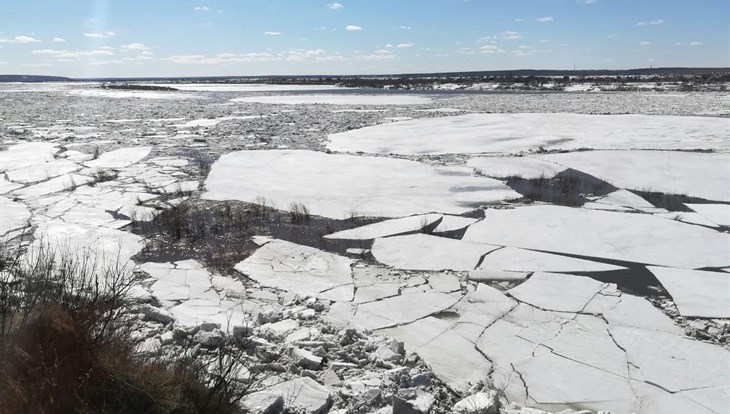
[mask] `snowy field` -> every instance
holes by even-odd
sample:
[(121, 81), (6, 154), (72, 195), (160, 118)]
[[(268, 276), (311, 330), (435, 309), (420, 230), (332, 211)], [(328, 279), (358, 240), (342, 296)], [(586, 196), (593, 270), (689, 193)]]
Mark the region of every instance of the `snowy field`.
[[(136, 269), (143, 281), (132, 290), (144, 328), (138, 331), (139, 351), (155, 355), (178, 352), (172, 333), (188, 332), (202, 350), (214, 348), (222, 337), (246, 331), (264, 351), (287, 354), (287, 365), (276, 369), (267, 388), (256, 390), (247, 407), (259, 413), (281, 395), (287, 407), (307, 413), (392, 412), (390, 394), (394, 388), (412, 388), (411, 412), (458, 410), (501, 399), (506, 414), (572, 413), (581, 410), (619, 414), (726, 414), (730, 412), (730, 104), (727, 93), (586, 92), (582, 93), (403, 94), (339, 91), (333, 87), (181, 84), (178, 91), (103, 90), (92, 84), (0, 84), (0, 236), (4, 245), (23, 248), (29, 258), (46, 243), (75, 255), (90, 254), (100, 262), (116, 262)], [(172, 219), (197, 218), (187, 236), (172, 240), (166, 231)]]

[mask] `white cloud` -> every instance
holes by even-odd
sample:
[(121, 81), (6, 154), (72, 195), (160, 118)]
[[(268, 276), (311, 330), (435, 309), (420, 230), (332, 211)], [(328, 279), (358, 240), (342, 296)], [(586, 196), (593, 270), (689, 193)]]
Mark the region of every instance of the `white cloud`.
[(136, 50), (145, 51), (150, 50), (150, 48), (140, 43), (133, 43), (126, 45), (122, 45), (121, 48), (131, 50)]
[(39, 43), (42, 41), (29, 36), (24, 35), (20, 35), (13, 38), (0, 38), (0, 43), (16, 43), (20, 44), (35, 43)]
[(639, 22), (638, 21), (637, 26), (656, 25), (660, 25), (664, 23), (664, 20), (660, 19), (656, 19), (658, 20), (646, 21)]
[(584, 4), (593, 4), (597, 2), (599, 0), (576, 0), (577, 3)]
[(207, 6), (198, 6), (193, 8), (194, 11), (207, 12), (211, 9)]
[(163, 58), (161, 60), (170, 61), (179, 64), (214, 65), (223, 64), (230, 64), (244, 62), (295, 61), (294, 62), (308, 61), (322, 62), (326, 61), (347, 60), (339, 54), (328, 55), (326, 51), (322, 49), (297, 49), (293, 50), (279, 52), (275, 54), (266, 52), (236, 53), (221, 53), (211, 57), (199, 54), (191, 55), (176, 55)]
[(327, 4), (328, 8), (332, 10), (339, 10), (345, 7), (340, 3), (336, 2), (335, 3)]
[(368, 61), (386, 61), (390, 60), (395, 59), (395, 55), (390, 52), (391, 51), (380, 49), (382, 50), (378, 50), (371, 54), (356, 54), (353, 58), (357, 60)]
[(403, 30), (410, 30), (413, 28), (410, 26), (400, 26), (399, 28)]
[(113, 56), (114, 54), (111, 50), (101, 49), (86, 51), (72, 51), (66, 50), (44, 49), (41, 50), (34, 50), (30, 53), (41, 55), (47, 55), (59, 60), (66, 59), (77, 59), (81, 57), (98, 56)]
[(148, 56), (140, 55), (133, 57), (125, 57), (121, 60), (128, 61), (142, 61), (151, 60), (152, 58)]
[(86, 37), (93, 38), (108, 38), (113, 37), (117, 34), (115, 32), (107, 31), (108, 32), (98, 33), (84, 33), (82, 34)]
[(693, 46), (693, 47), (697, 46), (701, 46), (705, 44), (704, 43), (699, 41), (694, 41), (690, 43), (689, 42), (689, 46)]
[(345, 29), (345, 30), (350, 31), (359, 31), (363, 30), (362, 27), (355, 25), (347, 25)]
[(550, 22), (554, 21), (554, 18), (549, 16), (545, 16), (547, 17), (543, 17), (535, 19), (536, 21), (541, 23)]
[(62, 38), (58, 37), (55, 37), (51, 40), (56, 43), (66, 42), (66, 40)]
[(551, 41), (548, 39), (543, 39), (538, 42), (540, 43), (547, 43)]
[(264, 32), (264, 35), (271, 36), (277, 36), (281, 35), (281, 32), (272, 31), (271, 31)]
[(514, 22), (524, 22), (525, 19), (521, 18), (518, 18), (514, 19)]
[(523, 37), (519, 32), (513, 31), (506, 31), (502, 33), (502, 38), (504, 39), (511, 40), (515, 40), (522, 39)]
[(385, 48), (391, 48), (395, 47), (391, 44), (389, 43), (385, 45)]
[(639, 44), (643, 46), (651, 45), (651, 42), (647, 41), (641, 41)]
[(401, 43), (397, 45), (396, 48), (409, 48), (413, 46), (415, 44), (411, 43)]
[(523, 49), (517, 49), (512, 51), (512, 55), (517, 56), (526, 56), (530, 55), (530, 53)]
[(506, 52), (502, 49), (494, 45), (484, 45), (480, 47), (480, 52), (483, 53), (489, 54), (496, 53), (502, 53)]

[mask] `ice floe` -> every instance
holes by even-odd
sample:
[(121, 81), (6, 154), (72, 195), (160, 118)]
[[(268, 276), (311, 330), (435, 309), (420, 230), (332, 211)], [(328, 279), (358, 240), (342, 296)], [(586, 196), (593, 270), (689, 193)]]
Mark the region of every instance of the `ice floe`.
[(16, 230), (27, 226), (30, 218), (31, 214), (26, 204), (0, 196), (0, 236), (2, 236), (13, 230)]
[(730, 204), (693, 204), (687, 203), (686, 205), (691, 209), (715, 223), (721, 226), (730, 226)]
[(724, 267), (730, 262), (730, 252), (727, 248), (730, 236), (716, 231), (645, 214), (611, 212), (545, 205), (522, 207), (508, 210), (500, 209), (487, 209), (485, 219), (469, 227), (462, 240), (506, 246), (641, 263), (685, 268)]
[(352, 261), (347, 258), (318, 250), (313, 248), (279, 240), (272, 240), (262, 246), (252, 255), (236, 265), (235, 269), (264, 286), (287, 290), (298, 294), (314, 296), (335, 287), (352, 283), (351, 267)]
[(387, 220), (376, 223), (347, 230), (341, 231), (324, 236), (325, 239), (367, 240), (406, 233), (416, 232), (441, 220), (443, 216), (436, 214), (427, 214), (425, 215), (419, 215)]
[(710, 153), (671, 151), (587, 151), (558, 154), (541, 155), (541, 159), (549, 161), (587, 173), (618, 187), (643, 191), (652, 191), (673, 194), (682, 194), (717, 201), (730, 201), (730, 188), (727, 184), (730, 176), (730, 153)]
[(312, 214), (341, 219), (354, 215), (384, 217), (400, 217), (413, 214), (435, 212), (458, 214), (470, 211), (480, 204), (512, 198), (519, 198), (518, 194), (497, 180), (472, 176), (471, 169), (460, 167), (433, 167), (412, 161), (384, 158), (328, 154), (309, 151), (273, 150), (269, 151), (243, 151), (226, 154), (214, 164), (205, 184), (207, 192), (201, 197), (214, 200), (234, 199), (253, 202), (264, 198), (285, 210), (292, 203), (304, 203)]
[(572, 312), (577, 313), (583, 310), (591, 300), (604, 288), (604, 284), (590, 278), (556, 273), (535, 273), (528, 280), (517, 287), (508, 291), (509, 295), (520, 301), (541, 309), (564, 312)]
[[(672, 297), (681, 315), (689, 317), (722, 318), (730, 318), (730, 275), (723, 272), (716, 272), (652, 266), (648, 267)], [(725, 248), (730, 246), (726, 243)]]
[(305, 104), (355, 105), (403, 105), (426, 104), (433, 102), (430, 98), (410, 95), (383, 95), (339, 94), (294, 94), (290, 95), (258, 96), (250, 97), (234, 98), (230, 102), (275, 104), (284, 104), (288, 105)]
[(478, 269), (491, 270), (498, 270), (516, 272), (541, 271), (562, 273), (560, 272), (597, 272), (618, 270), (625, 269), (624, 267), (587, 260), (579, 259), (556, 254), (545, 253), (536, 251), (509, 247), (505, 247), (498, 250), (493, 251), (485, 256)]
[(336, 151), (361, 151), (369, 153), (426, 154), (503, 152), (510, 153), (540, 149), (576, 149), (583, 148), (606, 149), (728, 149), (727, 134), (730, 122), (727, 118), (632, 115), (594, 115), (559, 113), (518, 113), (514, 114), (476, 114), (415, 120), (374, 126), (330, 135), (329, 149)]
[(375, 239), (371, 252), (380, 263), (402, 269), (415, 270), (456, 270), (463, 271), (474, 270), (482, 256), (500, 247), (498, 246), (465, 241), (423, 234), (409, 235)]
[(123, 168), (140, 161), (144, 158), (151, 152), (152, 148), (151, 146), (141, 146), (137, 147), (123, 148), (103, 153), (97, 159), (87, 162), (86, 166), (91, 168), (108, 169), (118, 169)]
[(471, 167), (481, 174), (489, 177), (500, 178), (504, 178), (516, 176), (526, 179), (530, 179), (543, 177), (550, 178), (567, 169), (559, 164), (544, 161), (529, 157), (477, 157), (471, 159), (467, 162), (467, 166)]

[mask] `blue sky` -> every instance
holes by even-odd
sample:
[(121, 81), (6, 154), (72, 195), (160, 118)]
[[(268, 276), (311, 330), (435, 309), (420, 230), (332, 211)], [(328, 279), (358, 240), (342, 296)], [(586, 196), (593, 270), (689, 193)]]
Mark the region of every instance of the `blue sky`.
[(295, 0), (4, 0), (0, 2), (0, 73), (46, 74), (79, 77), (104, 76), (177, 76), (315, 74), (358, 74), (510, 69), (601, 69), (621, 69), (655, 66), (730, 66), (730, 0), (342, 0), (338, 2)]

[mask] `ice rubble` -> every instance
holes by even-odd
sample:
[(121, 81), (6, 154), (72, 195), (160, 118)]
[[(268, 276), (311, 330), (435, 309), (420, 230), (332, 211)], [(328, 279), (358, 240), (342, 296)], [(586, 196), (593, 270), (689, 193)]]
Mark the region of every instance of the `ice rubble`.
[(405, 95), (378, 95), (344, 94), (313, 94), (309, 95), (301, 94), (292, 94), (290, 95), (283, 95), (244, 97), (232, 99), (230, 102), (275, 104), (284, 104), (288, 105), (305, 104), (354, 105), (404, 105), (427, 104), (432, 102), (431, 98), (417, 96)]
[[(682, 194), (717, 201), (730, 201), (730, 187), (726, 184), (730, 173), (730, 153), (709, 153), (670, 151), (587, 151), (558, 154), (541, 155), (541, 159), (552, 162), (587, 173), (618, 187), (643, 191), (653, 191), (674, 194)], [(702, 148), (708, 147), (697, 143), (697, 147)], [(615, 168), (618, 164), (622, 168)]]
[(725, 267), (730, 263), (730, 252), (727, 248), (730, 235), (697, 226), (692, 226), (651, 215), (601, 211), (546, 205), (508, 209), (487, 209), (485, 218), (467, 229), (462, 240), (505, 246), (641, 263), (684, 268)]
[(690, 149), (703, 148), (723, 150), (728, 149), (727, 136), (730, 120), (725, 118), (630, 115), (593, 115), (562, 113), (549, 114), (539, 113), (521, 113), (517, 114), (476, 114), (415, 120), (374, 126), (330, 135), (330, 142), (327, 147), (333, 151), (378, 153), (415, 154), (480, 153), (499, 152), (514, 153), (542, 148), (549, 149), (576, 149), (583, 148), (606, 149)]
[(721, 318), (730, 318), (730, 276), (722, 272), (717, 272), (693, 270), (653, 266), (647, 268), (652, 272), (672, 297), (681, 315), (688, 317)]
[(264, 199), (283, 209), (294, 203), (304, 203), (312, 214), (341, 219), (354, 215), (384, 217), (400, 217), (413, 214), (434, 212), (460, 214), (471, 210), (481, 203), (519, 197), (517, 193), (507, 187), (500, 181), (472, 176), (471, 169), (460, 167), (434, 167), (412, 161), (384, 158), (328, 154), (310, 151), (271, 150), (233, 152), (223, 156), (214, 164), (205, 184), (207, 191), (202, 198), (214, 200), (234, 199), (251, 202)]

